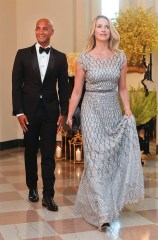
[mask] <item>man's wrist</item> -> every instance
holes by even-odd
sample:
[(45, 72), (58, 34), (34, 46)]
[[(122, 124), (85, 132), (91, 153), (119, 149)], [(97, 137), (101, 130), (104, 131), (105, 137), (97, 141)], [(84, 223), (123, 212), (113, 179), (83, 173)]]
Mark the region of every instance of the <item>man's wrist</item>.
[(24, 115), (24, 113), (19, 113), (21, 114), (17, 114), (16, 117), (18, 117)]

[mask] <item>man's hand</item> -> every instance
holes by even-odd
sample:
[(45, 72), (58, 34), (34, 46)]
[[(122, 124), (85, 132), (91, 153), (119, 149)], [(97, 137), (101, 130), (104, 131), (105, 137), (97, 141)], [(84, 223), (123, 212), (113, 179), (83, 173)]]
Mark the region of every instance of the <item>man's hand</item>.
[(30, 123), (28, 121), (26, 115), (23, 114), (23, 115), (18, 116), (18, 120), (22, 129), (24, 132), (28, 131), (27, 125)]
[(65, 116), (61, 115), (60, 115), (58, 119), (57, 126), (58, 124), (57, 132), (61, 132), (60, 131), (64, 122), (66, 118)]

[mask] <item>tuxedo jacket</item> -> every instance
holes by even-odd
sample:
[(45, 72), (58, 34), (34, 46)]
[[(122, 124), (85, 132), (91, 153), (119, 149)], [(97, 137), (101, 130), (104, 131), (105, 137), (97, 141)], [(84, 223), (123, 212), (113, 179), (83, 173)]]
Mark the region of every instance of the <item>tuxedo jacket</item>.
[[(15, 59), (13, 67), (12, 76), (12, 88), (13, 110), (13, 115), (24, 113), (30, 121), (38, 105), (40, 100), (41, 95), (43, 100), (47, 116), (51, 119), (59, 113), (63, 115), (67, 115), (68, 111), (68, 103), (69, 99), (68, 88), (68, 82), (67, 63), (66, 54), (62, 53), (51, 47), (50, 52), (50, 56), (49, 60), (48, 65), (44, 79), (42, 84), (39, 67), (35, 45), (24, 49), (18, 50)], [(58, 82), (58, 88), (56, 87)]]

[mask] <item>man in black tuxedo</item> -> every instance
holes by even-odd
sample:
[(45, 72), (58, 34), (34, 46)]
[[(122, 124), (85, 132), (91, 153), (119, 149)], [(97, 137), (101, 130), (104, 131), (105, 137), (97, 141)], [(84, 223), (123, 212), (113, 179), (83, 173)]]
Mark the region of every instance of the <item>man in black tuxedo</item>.
[[(54, 200), (55, 166), (55, 162), (54, 158), (56, 146), (56, 136), (57, 130), (60, 130), (68, 111), (68, 99), (69, 95), (68, 90), (68, 79), (66, 55), (56, 50), (50, 46), (50, 39), (54, 32), (53, 25), (48, 19), (40, 19), (36, 24), (35, 32), (37, 43), (30, 47), (18, 50), (15, 58), (12, 75), (12, 86), (13, 108), (13, 115), (17, 116), (19, 122), (24, 133), (24, 139), (25, 151), (24, 155), (25, 161), (26, 179), (26, 183), (29, 189), (29, 200), (36, 203), (39, 199), (37, 187), (38, 174), (37, 173), (37, 158), (38, 148), (40, 148), (41, 154), (41, 169), (43, 184), (43, 194), (42, 205), (51, 211), (58, 211), (58, 207)], [(58, 83), (58, 88), (56, 87)]]

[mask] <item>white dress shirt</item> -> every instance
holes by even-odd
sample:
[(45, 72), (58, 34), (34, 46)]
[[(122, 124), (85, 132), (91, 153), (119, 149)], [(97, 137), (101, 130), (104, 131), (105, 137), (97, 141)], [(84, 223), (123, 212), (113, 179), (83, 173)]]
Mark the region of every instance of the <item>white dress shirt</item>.
[[(38, 43), (37, 42), (35, 46), (36, 48), (37, 55), (39, 66), (41, 78), (42, 83), (43, 82), (47, 68), (49, 60), (50, 54), (50, 50), (48, 54), (45, 52), (43, 51), (40, 55), (39, 50), (40, 44)], [(50, 47), (50, 45), (46, 47), (46, 48)]]

